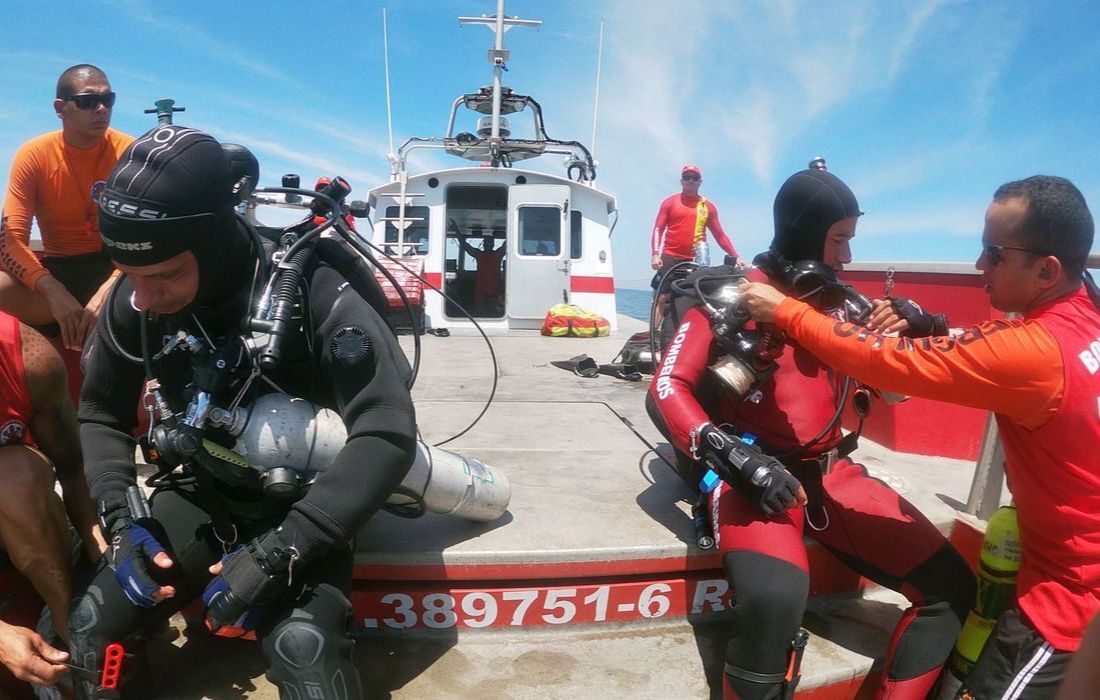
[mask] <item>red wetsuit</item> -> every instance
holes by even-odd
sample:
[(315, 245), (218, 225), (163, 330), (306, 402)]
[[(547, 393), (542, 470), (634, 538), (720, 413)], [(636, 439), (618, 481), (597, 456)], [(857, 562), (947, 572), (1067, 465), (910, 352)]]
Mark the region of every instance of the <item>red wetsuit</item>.
[[(931, 688), (961, 626), (961, 620), (973, 600), (973, 575), (931, 521), (884, 483), (869, 477), (862, 466), (841, 458), (818, 483), (819, 464), (814, 458), (836, 446), (842, 434), (836, 425), (817, 444), (798, 457), (782, 460), (807, 489), (811, 503), (767, 518), (744, 489), (721, 483), (709, 496), (716, 543), (736, 596), (733, 631), (726, 658), (730, 665), (763, 675), (783, 672), (787, 645), (799, 626), (808, 593), (808, 563), (803, 534), (809, 535), (865, 576), (905, 594), (914, 604), (899, 623), (888, 653), (887, 674), (881, 691), (893, 698), (923, 698)], [(813, 440), (829, 424), (835, 412), (838, 392), (845, 379), (797, 344), (788, 339), (776, 371), (757, 394), (738, 402), (706, 369), (725, 352), (714, 340), (709, 322), (698, 305), (684, 315), (650, 390), (650, 400), (666, 426), (658, 424), (676, 449), (684, 455), (691, 454), (691, 432), (705, 423), (732, 424), (736, 433), (753, 433), (767, 452), (780, 455)], [(766, 279), (757, 269), (750, 277)]]
[(22, 352), (22, 341), (18, 319), (0, 311), (0, 447), (17, 444), (30, 444), (29, 426), (32, 413), (28, 388), (26, 382)]
[(1089, 620), (1100, 611), (1100, 461), (1096, 453), (1100, 436), (1100, 315), (1083, 288), (1028, 313), (1025, 320), (995, 321), (976, 326), (958, 338), (908, 342), (858, 332), (821, 315), (796, 300), (785, 300), (777, 310), (776, 322), (830, 364), (884, 389), (986, 409), (995, 412), (1006, 454), (1005, 468), (1018, 510), (1022, 555), (1017, 587), (1020, 608), (1037, 631), (1057, 650), (1076, 651)]
[[(737, 253), (732, 243), (720, 224), (717, 207), (713, 203), (698, 195), (692, 196), (677, 193), (666, 198), (660, 206), (651, 237), (651, 254), (655, 256), (665, 255), (684, 260), (693, 258), (693, 248), (697, 235), (705, 236), (705, 230), (709, 230), (720, 247), (728, 254), (736, 257)], [(707, 212), (704, 226), (699, 228), (700, 219), (699, 205), (701, 200)]]

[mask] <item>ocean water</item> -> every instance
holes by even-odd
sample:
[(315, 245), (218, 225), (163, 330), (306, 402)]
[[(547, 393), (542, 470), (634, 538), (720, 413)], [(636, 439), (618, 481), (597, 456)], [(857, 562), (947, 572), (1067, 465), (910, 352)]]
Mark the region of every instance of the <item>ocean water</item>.
[(652, 294), (650, 290), (643, 290), (616, 288), (615, 292), (617, 309), (618, 313), (640, 320), (648, 321), (649, 317)]

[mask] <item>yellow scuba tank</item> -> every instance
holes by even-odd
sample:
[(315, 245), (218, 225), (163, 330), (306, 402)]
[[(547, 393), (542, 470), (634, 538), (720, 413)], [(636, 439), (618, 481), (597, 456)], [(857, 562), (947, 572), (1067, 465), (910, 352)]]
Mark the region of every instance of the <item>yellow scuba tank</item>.
[(998, 508), (990, 517), (982, 543), (977, 581), (977, 597), (973, 608), (969, 612), (946, 667), (937, 697), (941, 700), (955, 697), (962, 681), (974, 666), (999, 617), (1014, 597), (1017, 572), (1020, 564), (1021, 548), (1016, 507), (1012, 504)]

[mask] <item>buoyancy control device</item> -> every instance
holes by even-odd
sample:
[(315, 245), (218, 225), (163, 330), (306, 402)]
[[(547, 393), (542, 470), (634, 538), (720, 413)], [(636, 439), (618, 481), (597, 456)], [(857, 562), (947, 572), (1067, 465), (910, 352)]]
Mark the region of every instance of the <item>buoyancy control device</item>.
[[(141, 358), (125, 353), (111, 331), (108, 336), (116, 352), (145, 366), (147, 383), (143, 406), (150, 415), (150, 428), (141, 441), (146, 460), (161, 469), (153, 481), (166, 476), (182, 463), (236, 489), (258, 493), (274, 503), (297, 500), (333, 461), (348, 438), (342, 419), (336, 412), (280, 390), (270, 379), (308, 321), (300, 286), (315, 254), (343, 273), (353, 288), (375, 306), (386, 301), (364, 259), (375, 259), (349, 231), (342, 199), (351, 189), (341, 177), (319, 191), (277, 187), (273, 190), (312, 200), (307, 218), (280, 231), (264, 231), (276, 244), (267, 244), (253, 225), (242, 217), (237, 219), (253, 239), (255, 251), (271, 250), (268, 279), (262, 284), (260, 265), (255, 271), (242, 335), (211, 338), (194, 315), (194, 327), (179, 330), (159, 350), (150, 344), (151, 318), (140, 312)], [(390, 502), (403, 515), (419, 515), (428, 510), (479, 520), (494, 520), (506, 510), (511, 493), (508, 479), (496, 469), (448, 451), (420, 445), (416, 462)], [(162, 383), (154, 368), (155, 362), (172, 353), (191, 353), (191, 382), (180, 391), (178, 376)], [(337, 239), (320, 239), (320, 234), (330, 227), (339, 234)]]

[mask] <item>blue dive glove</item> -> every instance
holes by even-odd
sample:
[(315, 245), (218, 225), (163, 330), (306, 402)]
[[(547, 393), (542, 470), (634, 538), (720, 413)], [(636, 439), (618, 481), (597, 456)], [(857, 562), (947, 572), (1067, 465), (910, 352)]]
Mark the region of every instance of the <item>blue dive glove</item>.
[(134, 605), (140, 607), (153, 607), (158, 601), (153, 596), (161, 585), (150, 576), (151, 561), (159, 552), (164, 554), (165, 550), (148, 528), (157, 524), (150, 518), (143, 518), (127, 524), (113, 534), (107, 555), (109, 564), (127, 599)]
[(162, 586), (149, 575), (154, 570), (153, 558), (160, 553), (168, 554), (154, 533), (164, 535), (160, 525), (151, 515), (148, 503), (139, 487), (131, 484), (123, 493), (111, 495), (99, 502), (98, 513), (100, 526), (111, 542), (105, 556), (124, 594), (133, 605), (139, 607), (151, 607), (157, 604), (156, 594)]

